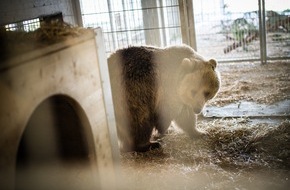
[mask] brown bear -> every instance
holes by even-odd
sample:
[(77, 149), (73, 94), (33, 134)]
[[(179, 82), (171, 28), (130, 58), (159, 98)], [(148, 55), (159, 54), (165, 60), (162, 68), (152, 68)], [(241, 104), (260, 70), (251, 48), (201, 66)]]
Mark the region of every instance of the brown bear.
[(164, 134), (170, 125), (172, 120), (192, 138), (201, 137), (204, 133), (200, 131), (196, 128), (196, 115), (201, 112), (206, 102), (214, 97), (218, 91), (220, 86), (220, 80), (219, 73), (216, 69), (217, 63), (214, 59), (207, 60), (187, 45), (181, 45), (162, 48), (147, 46), (134, 46), (117, 50), (108, 59), (108, 63), (115, 115), (116, 119), (117, 130), (121, 151), (145, 151), (160, 147), (159, 142), (150, 141), (153, 129), (156, 129), (160, 134)]

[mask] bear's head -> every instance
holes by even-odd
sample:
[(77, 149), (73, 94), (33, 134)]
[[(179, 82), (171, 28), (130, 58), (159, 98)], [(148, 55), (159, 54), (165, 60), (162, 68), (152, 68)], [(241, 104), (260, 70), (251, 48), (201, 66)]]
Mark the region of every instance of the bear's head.
[(182, 103), (183, 104), (191, 107), (196, 114), (199, 114), (203, 109), (207, 101), (211, 99), (216, 95), (219, 90), (220, 86), (220, 73), (216, 70), (217, 64), (216, 60), (212, 59), (208, 60), (208, 61), (199, 56), (192, 58), (184, 58), (180, 66), (180, 70), (178, 84), (178, 95)]

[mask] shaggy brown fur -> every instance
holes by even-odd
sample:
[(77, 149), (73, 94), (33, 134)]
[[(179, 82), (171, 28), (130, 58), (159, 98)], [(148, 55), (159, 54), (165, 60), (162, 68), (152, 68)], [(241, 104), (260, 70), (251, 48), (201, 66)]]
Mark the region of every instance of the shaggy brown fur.
[(156, 148), (160, 147), (159, 142), (149, 142), (154, 128), (161, 134), (165, 132), (173, 119), (190, 137), (199, 137), (204, 134), (196, 129), (196, 114), (200, 113), (207, 101), (215, 96), (219, 88), (220, 84), (219, 74), (216, 70), (216, 61), (212, 59), (208, 61), (198, 54), (188, 46), (183, 45), (181, 46), (172, 46), (164, 49), (155, 47), (144, 46), (138, 47), (132, 47), (121, 49), (112, 54), (108, 60), (110, 76), (117, 127), (118, 136), (121, 144), (122, 151), (146, 151), (152, 148)]

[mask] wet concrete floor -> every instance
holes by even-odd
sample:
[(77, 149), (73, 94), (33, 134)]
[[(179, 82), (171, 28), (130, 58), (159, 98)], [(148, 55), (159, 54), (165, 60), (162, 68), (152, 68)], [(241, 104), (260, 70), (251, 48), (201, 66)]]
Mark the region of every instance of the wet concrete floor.
[(204, 119), (225, 118), (235, 118), (244, 117), (248, 118), (253, 122), (257, 122), (257, 123), (261, 122), (272, 123), (274, 124), (282, 120), (289, 119), (290, 119), (290, 100), (284, 100), (270, 105), (262, 104), (254, 103), (256, 102), (241, 101), (237, 103), (230, 104), (223, 107), (207, 107), (204, 109), (202, 114)]

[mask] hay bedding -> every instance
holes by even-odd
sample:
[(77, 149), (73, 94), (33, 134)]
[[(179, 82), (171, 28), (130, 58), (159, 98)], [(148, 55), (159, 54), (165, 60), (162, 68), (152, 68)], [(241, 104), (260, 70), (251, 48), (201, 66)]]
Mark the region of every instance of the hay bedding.
[(220, 107), (232, 103), (237, 103), (241, 101), (249, 101), (258, 103), (263, 104), (271, 104), (275, 103), (279, 101), (290, 99), (290, 60), (284, 61), (269, 62), (265, 65), (261, 65), (260, 62), (232, 63), (228, 63), (220, 64), (218, 67), (221, 73), (222, 85), (219, 93), (213, 100), (209, 102), (208, 106), (218, 106)]
[(163, 138), (163, 149), (159, 150), (153, 150), (146, 153), (122, 153), (122, 163), (123, 183), (124, 187), (131, 189), (219, 189), (285, 189), (289, 185), (290, 167), (290, 121), (286, 120), (275, 126), (270, 126), (267, 124), (252, 125), (249, 119), (239, 118), (241, 119), (219, 119), (211, 121), (202, 121), (198, 124), (208, 133), (205, 138), (198, 140), (191, 140), (184, 134), (177, 129), (171, 129), (167, 135)]
[[(209, 124), (207, 131), (208, 132), (207, 143), (212, 150), (216, 160), (214, 162), (224, 167), (231, 166), (244, 168), (245, 166), (249, 168), (269, 167), (270, 168), (281, 168), (290, 169), (290, 122), (287, 120), (279, 125), (274, 127), (264, 124), (259, 124), (255, 126), (248, 125), (247, 122), (240, 119), (242, 121), (235, 121), (234, 125), (231, 123), (222, 124), (223, 122), (219, 121)], [(225, 127), (227, 126), (233, 126), (231, 127)]]

